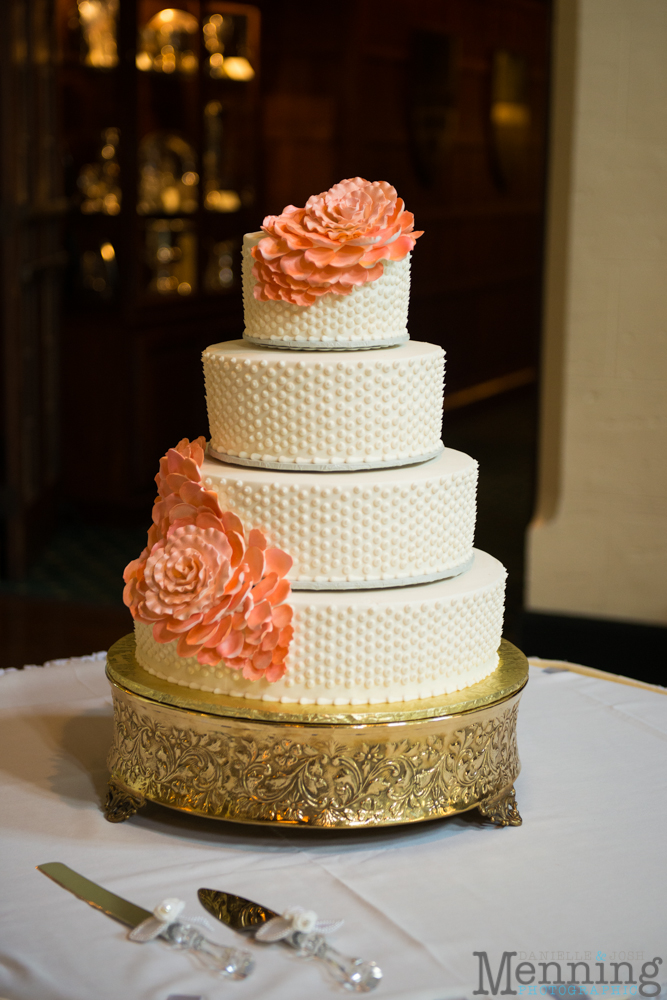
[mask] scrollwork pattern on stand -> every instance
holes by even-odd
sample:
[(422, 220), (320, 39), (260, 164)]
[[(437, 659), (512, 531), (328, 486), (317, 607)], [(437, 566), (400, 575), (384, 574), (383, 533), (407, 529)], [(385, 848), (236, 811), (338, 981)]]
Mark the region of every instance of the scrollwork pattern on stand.
[(510, 786), (520, 770), (515, 737), (518, 703), (498, 710), (494, 716), (440, 735), (430, 727), (398, 741), (321, 737), (308, 730), (302, 739), (277, 735), (275, 729), (233, 727), (235, 732), (198, 730), (196, 717), (188, 728), (144, 713), (115, 698), (115, 735), (109, 758), (110, 773), (140, 796), (173, 807), (230, 820), (303, 824), (328, 827), (385, 824), (432, 818), (467, 809)]

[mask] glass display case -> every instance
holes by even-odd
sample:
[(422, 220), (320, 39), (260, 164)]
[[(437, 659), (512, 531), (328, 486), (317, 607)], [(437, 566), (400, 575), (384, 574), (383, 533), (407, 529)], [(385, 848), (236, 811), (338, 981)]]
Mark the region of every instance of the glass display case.
[(151, 489), (156, 457), (173, 443), (172, 404), (165, 402), (165, 378), (178, 380), (180, 424), (192, 436), (207, 432), (200, 355), (207, 344), (242, 334), (240, 251), (243, 232), (255, 229), (263, 213), (258, 202), (258, 111), (260, 14), (256, 6), (212, 0), (180, 0), (175, 8), (155, 0), (57, 0), (60, 53), (59, 89), (68, 201), (66, 240), (69, 261), (64, 296), (63, 344), (64, 434), (83, 435), (84, 446), (93, 453), (104, 439), (106, 454), (115, 454), (113, 478), (91, 463), (84, 469), (68, 452), (63, 455), (66, 488), (75, 502), (141, 507)]
[(253, 6), (207, 0), (188, 0), (176, 9), (148, 0), (60, 0), (63, 71), (62, 101), (70, 179), (70, 241), (76, 253), (77, 271), (73, 284), (108, 304), (110, 292), (101, 248), (110, 244), (114, 250), (115, 295), (126, 311), (150, 308), (151, 303), (186, 297), (202, 305), (207, 298), (232, 295), (239, 287), (237, 252), (243, 232), (256, 226), (256, 153), (257, 86), (259, 71), (259, 11)]

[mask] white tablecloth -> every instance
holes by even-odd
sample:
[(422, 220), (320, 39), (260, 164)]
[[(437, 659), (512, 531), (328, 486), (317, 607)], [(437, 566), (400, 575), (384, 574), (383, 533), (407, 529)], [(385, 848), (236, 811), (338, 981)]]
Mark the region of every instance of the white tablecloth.
[[(202, 913), (195, 894), (199, 886), (221, 888), (253, 898), (278, 911), (297, 903), (346, 922), (333, 941), (343, 952), (377, 960), (386, 975), (376, 995), (387, 1000), (427, 1000), (470, 995), (478, 986), (478, 952), (486, 951), (494, 972), (505, 950), (565, 961), (587, 952), (614, 960), (634, 952), (636, 966), (658, 955), (667, 960), (667, 697), (660, 693), (567, 672), (534, 668), (520, 707), (518, 737), (523, 770), (515, 786), (524, 826), (500, 829), (479, 821), (477, 811), (459, 818), (385, 830), (326, 832), (247, 827), (193, 818), (149, 805), (123, 825), (107, 824), (101, 811), (112, 724), (111, 698), (101, 659), (87, 658), (0, 676), (1, 935), (0, 940), (0, 996), (16, 1000), (166, 1000), (170, 994), (252, 1000), (297, 1000), (337, 995), (316, 964), (299, 961), (282, 948), (249, 944), (257, 958), (257, 971), (243, 983), (222, 982), (160, 943), (137, 945), (127, 941), (123, 927), (87, 906), (34, 869), (37, 864), (58, 860), (149, 910), (167, 895), (187, 900), (186, 916)], [(216, 940), (243, 945), (243, 939), (216, 925)]]

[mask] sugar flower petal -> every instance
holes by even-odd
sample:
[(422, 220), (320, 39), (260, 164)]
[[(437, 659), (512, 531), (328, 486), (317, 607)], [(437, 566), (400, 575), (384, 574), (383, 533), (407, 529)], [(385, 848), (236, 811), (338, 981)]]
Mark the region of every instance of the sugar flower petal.
[(254, 546), (250, 546), (246, 551), (244, 561), (250, 574), (253, 583), (258, 583), (261, 579), (265, 569), (265, 556), (263, 550)]
[(266, 679), (271, 683), (274, 683), (282, 678), (286, 671), (286, 666), (284, 662), (277, 663), (273, 661), (267, 668), (265, 674)]
[(244, 644), (244, 638), (242, 632), (235, 630), (231, 630), (228, 634), (216, 647), (221, 657), (228, 659), (232, 659), (240, 653)]
[(276, 573), (279, 578), (285, 576), (289, 571), (294, 563), (292, 557), (278, 548), (273, 547), (266, 550), (265, 555), (267, 573)]
[[(277, 574), (271, 572), (261, 580), (252, 590), (253, 601), (257, 603), (270, 595), (274, 590), (278, 582)], [(279, 600), (274, 603), (281, 603)]]
[(274, 615), (277, 613), (275, 612), (268, 601), (263, 601), (256, 605), (250, 612), (247, 619), (247, 623), (250, 628), (254, 628), (272, 617), (272, 610)]
[(272, 618), (274, 624), (281, 628), (288, 625), (291, 621), (293, 616), (293, 609), (288, 605), (282, 605), (273, 609)]
[(267, 541), (265, 536), (259, 529), (253, 528), (250, 532), (248, 538), (248, 546), (257, 547), (263, 551), (267, 545)]
[(287, 580), (280, 580), (270, 592), (266, 595), (268, 600), (272, 605), (276, 605), (280, 604), (287, 599), (291, 591), (291, 586)]

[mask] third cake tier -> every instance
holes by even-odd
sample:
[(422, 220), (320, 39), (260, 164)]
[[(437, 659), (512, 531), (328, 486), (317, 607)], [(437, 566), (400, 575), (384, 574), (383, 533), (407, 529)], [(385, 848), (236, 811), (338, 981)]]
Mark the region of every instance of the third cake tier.
[(477, 461), (460, 452), (446, 448), (439, 456), (416, 466), (371, 470), (362, 474), (349, 473), (279, 472), (267, 469), (236, 466), (206, 458), (201, 471), (203, 485), (217, 493), (221, 509), (237, 513), (248, 531), (255, 527), (264, 533), (269, 543), (289, 552), (295, 562), (289, 574), (293, 589), (357, 589), (413, 584), (457, 575), (468, 568), (472, 559), (476, 506)]

